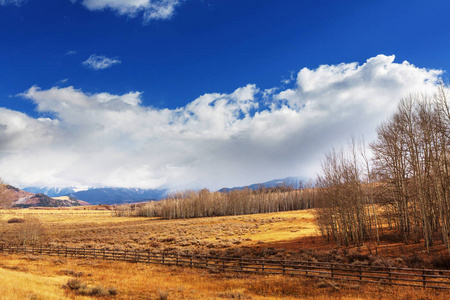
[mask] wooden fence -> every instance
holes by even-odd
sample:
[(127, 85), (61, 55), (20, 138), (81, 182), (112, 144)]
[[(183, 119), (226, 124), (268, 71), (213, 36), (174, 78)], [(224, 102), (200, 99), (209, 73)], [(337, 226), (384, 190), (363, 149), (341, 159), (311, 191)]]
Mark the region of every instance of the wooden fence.
[(441, 289), (450, 289), (450, 270), (422, 269), (382, 267), (336, 263), (265, 259), (224, 257), (170, 253), (162, 252), (158, 253), (139, 251), (114, 250), (87, 248), (51, 247), (35, 247), (0, 245), (0, 253), (11, 254), (15, 253), (22, 254), (43, 255), (92, 259), (97, 259), (166, 265), (208, 269), (212, 272), (223, 272), (227, 271), (263, 274), (275, 274), (295, 276), (302, 276), (369, 283)]

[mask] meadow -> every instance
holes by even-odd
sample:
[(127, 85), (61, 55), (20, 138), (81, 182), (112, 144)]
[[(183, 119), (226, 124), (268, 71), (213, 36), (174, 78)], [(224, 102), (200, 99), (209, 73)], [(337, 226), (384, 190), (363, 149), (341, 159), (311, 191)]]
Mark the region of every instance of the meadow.
[[(387, 265), (407, 265), (413, 263), (430, 263), (431, 256), (417, 256), (418, 250), (414, 256), (402, 255), (403, 259), (398, 257), (403, 248), (401, 243), (386, 241), (375, 250), (373, 245), (367, 244), (362, 247), (337, 247), (331, 243), (326, 243), (320, 235), (315, 224), (314, 210), (308, 210), (237, 216), (166, 220), (156, 218), (118, 217), (103, 206), (73, 209), (40, 209), (0, 210), (0, 241), (11, 241), (22, 228), (22, 223), (7, 223), (14, 218), (27, 220), (31, 218), (42, 227), (40, 243), (55, 246), (118, 249), (135, 249), (158, 252), (162, 250), (179, 253), (193, 253), (214, 255), (292, 259), (349, 262), (365, 259)], [(216, 273), (209, 270), (153, 265), (33, 255), (0, 254), (0, 299), (86, 299), (90, 298), (143, 299), (377, 299), (448, 299), (448, 292), (441, 291), (363, 284), (275, 275), (260, 275), (233, 273)], [(383, 247), (389, 249), (383, 259), (375, 255), (374, 251), (382, 252)], [(443, 250), (436, 246), (435, 255)], [(69, 288), (75, 284), (81, 288)]]

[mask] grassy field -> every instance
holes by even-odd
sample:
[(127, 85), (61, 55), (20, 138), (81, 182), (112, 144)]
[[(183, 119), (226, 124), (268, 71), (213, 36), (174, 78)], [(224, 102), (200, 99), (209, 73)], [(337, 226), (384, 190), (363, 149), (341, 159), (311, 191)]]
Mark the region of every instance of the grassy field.
[(207, 249), (221, 249), (247, 246), (250, 247), (272, 242), (279, 242), (307, 236), (313, 236), (317, 235), (313, 214), (309, 211), (300, 211), (253, 215), (177, 220), (161, 220), (153, 218), (119, 217), (113, 217), (111, 211), (99, 210), (45, 210), (25, 209), (23, 210), (0, 210), (0, 221), (2, 225), (0, 232), (6, 242), (15, 232), (15, 228), (20, 226), (16, 224), (10, 224), (6, 222), (13, 218), (24, 218), (32, 216), (40, 220), (45, 230), (46, 240), (53, 245), (84, 247), (104, 247), (120, 249), (168, 250), (199, 251)]
[[(86, 299), (91, 297), (108, 299), (113, 297), (117, 299), (331, 299), (448, 299), (448, 293), (436, 291), (410, 288), (364, 285), (289, 277), (277, 276), (245, 275), (232, 273), (214, 274), (204, 270), (163, 266), (89, 260), (30, 256), (0, 255), (0, 299)], [(116, 296), (81, 296), (78, 291), (74, 291), (64, 287), (69, 278), (75, 278), (87, 286), (105, 290), (112, 287), (118, 292)]]
[[(331, 298), (348, 299), (448, 299), (448, 293), (418, 289), (354, 284), (291, 277), (238, 274), (231, 273), (217, 274), (204, 270), (127, 263), (37, 256), (0, 255), (0, 299), (81, 299), (89, 297), (127, 299), (327, 299)], [(114, 217), (110, 211), (92, 208), (88, 209), (42, 209), (0, 210), (0, 240), (8, 242), (21, 228), (21, 223), (8, 223), (12, 218), (27, 219), (31, 217), (38, 219), (44, 230), (42, 240), (46, 244), (57, 246), (71, 246), (91, 248), (137, 249), (153, 251), (169, 250), (177, 252), (248, 256), (309, 260), (329, 260), (342, 261), (356, 255), (359, 259), (371, 251), (370, 245), (356, 249), (338, 249), (332, 244), (327, 243), (318, 235), (313, 212), (308, 210), (265, 214), (181, 220), (165, 220), (129, 217)], [(84, 288), (79, 290), (64, 288), (70, 278), (77, 279)], [(117, 291), (117, 295), (106, 295), (110, 287)], [(93, 291), (97, 291), (101, 296), (85, 296)], [(394, 261), (387, 259), (383, 263)]]

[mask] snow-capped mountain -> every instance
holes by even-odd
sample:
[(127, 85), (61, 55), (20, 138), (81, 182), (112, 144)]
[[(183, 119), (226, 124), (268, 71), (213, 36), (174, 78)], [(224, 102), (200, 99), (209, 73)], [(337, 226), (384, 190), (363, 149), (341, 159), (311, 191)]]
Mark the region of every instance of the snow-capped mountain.
[(289, 177), (281, 179), (276, 179), (261, 183), (257, 183), (246, 186), (235, 187), (229, 188), (223, 188), (218, 191), (225, 192), (227, 192), (233, 190), (242, 190), (246, 188), (253, 189), (251, 190), (256, 190), (260, 188), (268, 188), (281, 187), (283, 186), (288, 187), (299, 188), (301, 184), (306, 182), (306, 178), (296, 177)]
[(75, 193), (80, 191), (84, 191), (89, 189), (89, 187), (25, 187), (27, 188), (23, 188), (23, 190), (31, 193), (38, 194), (42, 194), (46, 195), (50, 197), (57, 197), (66, 196), (70, 194)]
[(163, 198), (167, 195), (168, 191), (167, 189), (151, 189), (129, 188), (111, 188), (105, 187), (101, 188), (65, 187), (29, 187), (24, 189), (25, 191), (33, 193), (38, 193), (46, 195), (50, 197), (54, 197), (69, 196), (93, 204), (116, 204), (140, 202), (150, 200), (159, 200)]

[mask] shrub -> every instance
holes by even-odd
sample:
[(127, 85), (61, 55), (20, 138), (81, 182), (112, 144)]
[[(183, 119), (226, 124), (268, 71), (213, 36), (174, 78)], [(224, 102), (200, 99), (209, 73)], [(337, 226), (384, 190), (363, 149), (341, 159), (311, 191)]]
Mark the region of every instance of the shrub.
[(108, 290), (101, 286), (96, 286), (91, 289), (91, 291), (90, 295), (97, 296), (105, 296), (110, 295)]
[(80, 281), (82, 280), (76, 279), (69, 279), (67, 282), (66, 286), (70, 289), (73, 290), (78, 290), (85, 287), (87, 286), (85, 284)]
[(356, 253), (355, 253), (348, 255), (348, 259), (349, 263), (352, 263), (356, 261), (362, 262), (365, 261), (370, 261), (370, 259), (369, 255)]
[(109, 287), (108, 290), (109, 294), (114, 296), (118, 294), (118, 293), (117, 289), (113, 287)]
[(442, 254), (439, 256), (434, 256), (432, 259), (432, 265), (436, 268), (440, 269), (444, 269), (449, 270), (450, 268), (450, 256), (448, 255), (442, 255)]
[(404, 260), (407, 266), (410, 267), (419, 267), (423, 264), (424, 260), (423, 258), (417, 255), (417, 253), (415, 253), (410, 256), (406, 257)]
[(88, 286), (80, 280), (78, 279), (69, 279), (64, 287), (76, 292), (78, 294), (86, 296), (102, 296), (117, 295), (117, 291), (115, 288), (111, 287), (107, 289), (101, 286), (97, 286), (93, 287)]
[(15, 217), (10, 219), (6, 222), (11, 223), (24, 223), (25, 221), (25, 220), (21, 218), (17, 218)]
[(228, 291), (226, 292), (222, 292), (217, 295), (221, 298), (241, 299), (245, 299), (248, 297), (243, 293), (245, 292), (239, 291)]
[(159, 290), (158, 292), (158, 296), (157, 299), (160, 300), (167, 300), (168, 298), (169, 293), (166, 291)]

